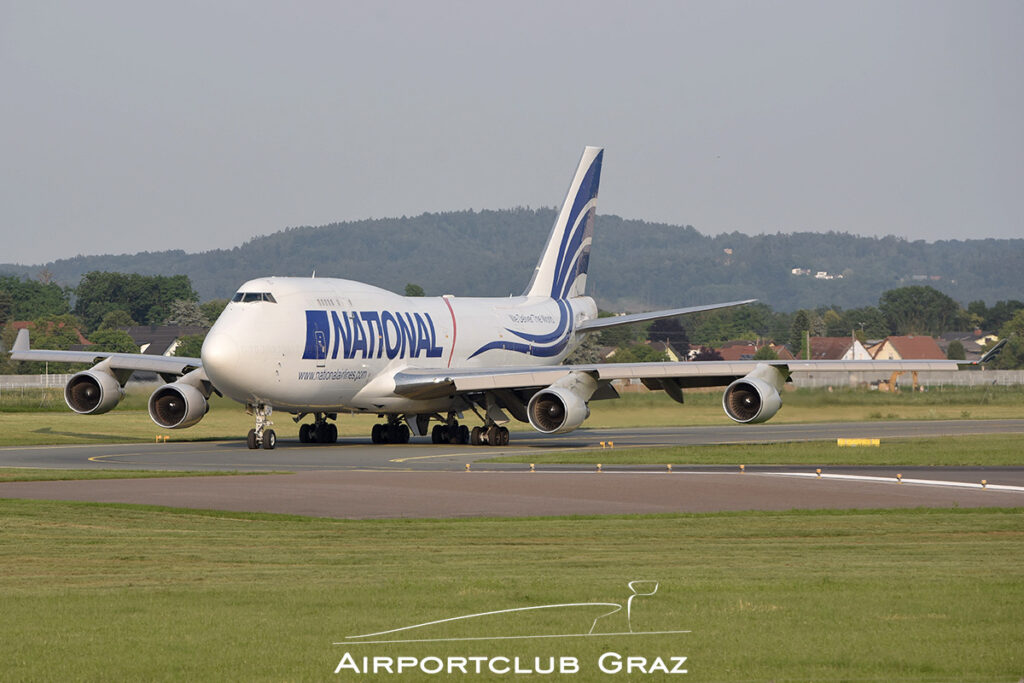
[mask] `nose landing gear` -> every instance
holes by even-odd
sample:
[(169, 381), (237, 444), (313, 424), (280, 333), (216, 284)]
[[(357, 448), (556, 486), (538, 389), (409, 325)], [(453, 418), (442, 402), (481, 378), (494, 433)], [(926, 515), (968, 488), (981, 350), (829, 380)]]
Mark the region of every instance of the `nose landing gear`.
[(249, 449), (256, 449), (261, 447), (266, 450), (273, 450), (276, 446), (277, 438), (274, 430), (266, 428), (274, 423), (269, 419), (273, 410), (272, 406), (261, 404), (247, 404), (247, 413), (255, 417), (255, 428), (249, 431), (247, 437), (247, 445)]

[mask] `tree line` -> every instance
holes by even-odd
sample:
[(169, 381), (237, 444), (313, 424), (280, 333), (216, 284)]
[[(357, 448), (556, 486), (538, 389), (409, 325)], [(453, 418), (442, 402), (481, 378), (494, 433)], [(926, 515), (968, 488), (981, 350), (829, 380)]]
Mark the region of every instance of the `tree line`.
[[(1011, 340), (993, 366), (1003, 368), (1024, 367), (1024, 302), (1015, 299), (998, 301), (990, 306), (981, 300), (972, 301), (965, 307), (943, 292), (923, 284), (885, 290), (876, 305), (844, 309), (836, 305), (780, 313), (764, 302), (690, 315), (647, 324), (612, 328), (592, 336), (573, 358), (580, 362), (595, 362), (598, 347), (617, 347), (617, 362), (668, 360), (645, 341), (669, 342), (680, 354), (695, 348), (700, 359), (714, 359), (713, 349), (730, 340), (772, 341), (786, 346), (799, 358), (806, 333), (812, 336), (853, 336), (864, 342), (892, 335), (940, 335), (947, 332), (981, 329)], [(24, 319), (33, 322), (32, 343), (35, 348), (65, 349), (81, 343), (79, 332), (99, 351), (134, 352), (138, 350), (124, 329), (138, 325), (169, 325), (210, 327), (228, 301), (216, 298), (202, 303), (188, 276), (141, 275), (132, 273), (93, 271), (85, 274), (75, 288), (59, 286), (44, 272), (39, 279), (0, 275), (0, 323), (4, 348), (10, 349), (16, 335), (12, 322)], [(5, 353), (0, 359), (0, 375), (15, 372), (41, 372), (39, 364), (13, 363)], [(178, 355), (198, 356), (203, 336), (186, 339)], [(425, 290), (418, 284), (406, 283), (405, 295), (423, 296)]]
[[(607, 310), (645, 310), (757, 297), (782, 311), (828, 307), (854, 308), (876, 305), (883, 291), (913, 285), (929, 285), (960, 301), (1013, 299), (1021, 297), (1021, 275), (1024, 270), (1024, 239), (970, 239), (927, 242), (888, 237), (863, 237), (844, 233), (702, 234), (695, 227), (654, 223), (601, 214), (597, 216), (588, 282), (592, 295)], [(502, 296), (523, 292), (555, 217), (553, 208), (459, 211), (291, 228), (255, 238), (235, 248), (189, 253), (179, 250), (128, 255), (82, 256), (46, 264), (56, 281), (74, 286), (89, 271), (134, 272), (146, 275), (185, 274), (203, 300), (230, 296), (241, 282), (266, 275), (269, 263), (278, 275), (335, 277), (348, 278), (400, 292), (407, 281), (421, 283), (429, 295)], [(32, 276), (39, 268), (0, 264), (0, 271)], [(834, 279), (815, 278), (820, 271)], [(794, 268), (811, 275), (792, 275)]]
[[(36, 280), (0, 275), (0, 338), (4, 349), (10, 349), (16, 336), (15, 321), (31, 322), (32, 347), (63, 350), (82, 344), (83, 338), (92, 344), (88, 348), (100, 351), (133, 353), (139, 350), (125, 329), (142, 325), (175, 325), (187, 327), (209, 327), (227, 303), (226, 298), (201, 303), (187, 276), (144, 276), (139, 274), (95, 271), (84, 275), (76, 288), (62, 287), (44, 277)], [(0, 374), (43, 372), (44, 363), (15, 363), (4, 353), (0, 360)], [(198, 356), (202, 341), (201, 334), (185, 339), (178, 353), (185, 356)], [(65, 372), (70, 367), (65, 364), (50, 364), (47, 369), (52, 372)]]
[[(894, 335), (938, 336), (950, 332), (982, 330), (1010, 340), (991, 367), (999, 369), (1024, 368), (1024, 302), (1017, 300), (998, 301), (990, 307), (979, 299), (964, 307), (948, 296), (930, 286), (910, 286), (885, 291), (880, 298), (878, 305), (844, 309), (837, 307), (821, 307), (790, 312), (778, 312), (761, 302), (729, 309), (723, 309), (658, 321), (645, 326), (626, 326), (603, 331), (575, 357), (581, 362), (595, 362), (598, 347), (616, 347), (614, 362), (669, 360), (667, 356), (650, 348), (649, 342), (668, 342), (679, 354), (698, 349), (698, 359), (716, 359), (711, 350), (731, 340), (784, 344), (796, 357), (801, 357), (806, 336), (853, 337), (864, 343)], [(963, 348), (953, 343), (951, 347), (958, 360), (963, 358)]]

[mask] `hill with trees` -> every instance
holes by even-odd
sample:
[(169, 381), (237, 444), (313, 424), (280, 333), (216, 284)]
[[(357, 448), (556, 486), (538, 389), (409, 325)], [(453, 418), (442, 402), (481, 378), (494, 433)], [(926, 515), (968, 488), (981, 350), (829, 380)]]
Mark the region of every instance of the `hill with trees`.
[[(739, 233), (704, 235), (691, 226), (674, 226), (601, 215), (596, 220), (588, 289), (605, 310), (637, 310), (756, 297), (778, 311), (835, 307), (846, 309), (876, 305), (884, 291), (912, 285), (927, 285), (960, 302), (1024, 299), (1024, 239), (995, 240), (909, 241), (894, 237), (863, 237), (837, 232), (746, 235)], [(0, 265), (0, 274), (35, 277), (42, 270), (57, 284), (74, 288), (86, 272), (101, 271), (167, 276), (187, 275), (201, 300), (229, 297), (245, 280), (267, 275), (339, 277), (363, 281), (402, 293), (407, 283), (419, 283), (428, 295), (501, 296), (520, 293), (525, 287), (555, 217), (554, 209), (516, 209), (496, 211), (460, 211), (292, 228), (250, 240), (237, 248), (190, 254), (183, 251), (147, 252), (131, 255), (81, 256), (36, 266)]]

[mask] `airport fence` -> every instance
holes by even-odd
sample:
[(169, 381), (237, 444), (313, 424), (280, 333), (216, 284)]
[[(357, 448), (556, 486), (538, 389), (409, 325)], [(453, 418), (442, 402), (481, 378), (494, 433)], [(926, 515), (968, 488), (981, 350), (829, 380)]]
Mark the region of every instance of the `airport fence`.
[(42, 374), (40, 375), (0, 375), (0, 391), (6, 390), (27, 389), (52, 388), (63, 388), (71, 378), (73, 374)]
[[(917, 372), (917, 382), (919, 386), (934, 387), (942, 386), (973, 387), (1000, 385), (1004, 386), (1024, 384), (1024, 370), (990, 370), (981, 369), (956, 372)], [(888, 382), (891, 378), (892, 373), (882, 372), (802, 372), (793, 374), (793, 384), (799, 388), (856, 387), (877, 385), (881, 382)], [(909, 386), (914, 382), (910, 371), (897, 376), (896, 383), (901, 386)]]

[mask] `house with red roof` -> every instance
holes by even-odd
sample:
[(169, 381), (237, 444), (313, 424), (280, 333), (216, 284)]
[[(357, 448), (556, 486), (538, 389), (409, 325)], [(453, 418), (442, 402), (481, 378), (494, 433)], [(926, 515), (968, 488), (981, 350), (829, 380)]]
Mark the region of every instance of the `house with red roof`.
[(794, 358), (791, 352), (783, 345), (779, 345), (772, 343), (762, 344), (746, 341), (730, 341), (722, 345), (717, 350), (723, 360), (730, 361), (751, 360), (760, 348), (766, 346), (770, 346), (775, 352), (780, 360), (791, 360)]
[(912, 360), (935, 359), (945, 359), (946, 357), (936, 340), (929, 336), (919, 336), (890, 336), (885, 339), (875, 352), (873, 358), (877, 360)]
[(810, 337), (810, 360), (870, 360), (871, 356), (868, 351), (860, 341), (852, 337), (845, 336), (841, 337)]

